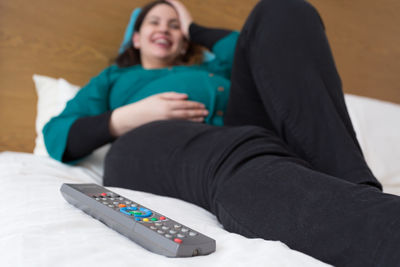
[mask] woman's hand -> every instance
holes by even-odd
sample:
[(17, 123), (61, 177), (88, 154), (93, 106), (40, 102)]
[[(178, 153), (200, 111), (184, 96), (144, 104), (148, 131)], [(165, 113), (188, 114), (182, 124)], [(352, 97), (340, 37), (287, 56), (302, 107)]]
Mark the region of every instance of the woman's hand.
[(184, 94), (172, 92), (167, 92), (150, 96), (134, 103), (123, 106), (114, 110), (111, 116), (110, 123), (110, 131), (113, 136), (120, 136), (134, 128), (135, 128), (147, 123), (158, 120), (178, 119), (188, 120), (201, 123), (208, 114), (208, 112), (205, 108), (204, 104), (197, 102), (187, 100), (188, 96)]
[(181, 30), (186, 38), (189, 40), (189, 27), (190, 25), (193, 21), (193, 19), (189, 11), (188, 10), (180, 1), (176, 0), (165, 0), (168, 2), (173, 5), (177, 12), (179, 17), (181, 26)]

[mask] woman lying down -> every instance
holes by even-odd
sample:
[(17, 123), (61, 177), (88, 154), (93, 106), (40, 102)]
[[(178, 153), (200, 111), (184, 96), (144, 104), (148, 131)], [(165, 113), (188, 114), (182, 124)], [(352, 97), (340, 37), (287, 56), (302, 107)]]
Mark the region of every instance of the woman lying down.
[[(107, 142), (113, 144), (105, 160), (104, 185), (127, 188), (178, 198), (198, 205), (212, 212), (227, 230), (247, 237), (282, 241), (292, 248), (336, 266), (400, 266), (400, 197), (383, 193), (381, 184), (374, 176), (364, 159), (345, 105), (341, 84), (319, 14), (309, 3), (302, 0), (261, 0), (249, 16), (241, 32), (203, 27), (195, 23), (183, 4), (175, 0), (151, 2), (143, 8), (135, 23), (132, 44), (108, 67), (90, 81), (67, 105), (63, 112), (48, 123), (43, 131), (48, 152), (54, 158), (62, 162), (73, 164)], [(209, 48), (216, 57), (206, 60), (198, 45)]]

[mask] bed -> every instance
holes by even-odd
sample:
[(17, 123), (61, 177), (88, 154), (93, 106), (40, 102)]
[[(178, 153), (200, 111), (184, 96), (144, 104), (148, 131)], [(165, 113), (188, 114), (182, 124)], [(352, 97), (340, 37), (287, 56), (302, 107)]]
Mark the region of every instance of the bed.
[[(291, 249), (279, 241), (268, 241), (260, 239), (250, 239), (225, 231), (212, 214), (197, 206), (180, 200), (122, 188), (110, 188), (114, 191), (166, 215), (214, 238), (217, 243), (217, 251), (211, 255), (191, 258), (179, 259), (168, 258), (151, 253), (70, 205), (63, 199), (59, 191), (62, 183), (102, 183), (102, 160), (110, 146), (101, 147), (77, 166), (68, 166), (49, 158), (43, 144), (43, 138), (40, 133), (44, 123), (55, 113), (59, 112), (67, 100), (77, 92), (79, 88), (65, 80), (38, 75), (34, 75), (38, 96), (38, 114), (36, 125), (38, 131), (34, 153), (8, 152), (0, 152), (0, 194), (4, 200), (0, 205), (2, 217), (0, 224), (0, 250), (2, 254), (0, 266), (84, 266), (101, 265), (126, 266), (131, 263), (140, 264), (150, 263), (165, 266), (230, 266), (257, 265), (262, 266), (267, 262), (269, 266), (324, 266), (327, 265), (309, 256)], [(347, 105), (365, 156), (373, 171), (383, 184), (385, 192), (400, 195), (400, 166), (398, 162), (400, 156), (399, 131), (400, 105), (353, 95), (346, 95)]]
[[(79, 1), (60, 1), (57, 8), (47, 1), (39, 0), (30, 8), (58, 15), (59, 9), (63, 9), (65, 16), (77, 12), (88, 12), (96, 5), (113, 18), (118, 18), (111, 10), (124, 11), (124, 17), (111, 25), (102, 24), (100, 16), (91, 16), (92, 21), (82, 25), (81, 29), (74, 25), (76, 33), (70, 43), (56, 48), (58, 53), (69, 53), (77, 47), (87, 53), (74, 62), (79, 55), (71, 53), (70, 63), (52, 63), (53, 58), (42, 57), (45, 65), (34, 63), (29, 70), (21, 63), (21, 76), (5, 75), (1, 65), (2, 78), (0, 84), (7, 91), (1, 90), (0, 121), (5, 126), (0, 132), (0, 194), (4, 200), (0, 205), (0, 266), (125, 266), (151, 264), (166, 266), (325, 266), (328, 265), (312, 257), (291, 249), (282, 242), (258, 239), (251, 239), (225, 231), (213, 215), (202, 208), (180, 200), (138, 191), (116, 188), (110, 189), (187, 225), (215, 239), (217, 243), (216, 252), (207, 256), (179, 259), (163, 257), (148, 251), (67, 203), (58, 191), (63, 183), (102, 183), (102, 161), (110, 146), (104, 146), (73, 168), (50, 159), (44, 147), (41, 129), (46, 121), (61, 110), (66, 101), (78, 91), (80, 86), (103, 67), (117, 48), (129, 13), (127, 6), (139, 5), (147, 1), (135, 1), (129, 4), (117, 0), (112, 7), (104, 1), (88, 1), (83, 4)], [(385, 192), (400, 195), (400, 104), (400, 95), (395, 80), (385, 87), (383, 83), (377, 84), (359, 83), (367, 72), (358, 71), (360, 76), (351, 78), (352, 72), (345, 69), (341, 72), (346, 88), (346, 100), (355, 129), (366, 159), (374, 173), (382, 183)], [(239, 29), (250, 9), (257, 1), (250, 1), (246, 4), (237, 0), (238, 8), (228, 8), (226, 14), (218, 20), (208, 20), (209, 17), (216, 18), (218, 14), (215, 10), (221, 10), (228, 2), (222, 1), (214, 6), (204, 1), (190, 1), (190, 8), (199, 7), (195, 17), (205, 24)], [(339, 10), (340, 4), (336, 1), (327, 1), (322, 13), (329, 33), (332, 18), (328, 10)], [(85, 34), (94, 24), (101, 25), (108, 34), (117, 31), (108, 43), (95, 34)], [(33, 42), (27, 45), (33, 53), (53, 49), (47, 42)], [(10, 38), (6, 29), (0, 36), (3, 51), (8, 51), (4, 41), (17, 46), (21, 40)], [(3, 108), (21, 102), (32, 108), (20, 108), (20, 113), (11, 115)], [(22, 6), (23, 1), (4, 1), (1, 5), (8, 7), (10, 14)], [(90, 40), (90, 45), (102, 43), (99, 50), (92, 50), (91, 46), (78, 46), (78, 38)], [(19, 94), (14, 85), (20, 85), (19, 76), (27, 77), (24, 85), (27, 91)], [(337, 40), (343, 40), (342, 45), (347, 47), (346, 39), (332, 35), (333, 44), (338, 44)], [(37, 18), (40, 14), (35, 14), (24, 7), (24, 16)], [(349, 66), (340, 61), (341, 51), (334, 46), (341, 71), (341, 66)], [(59, 27), (68, 36), (70, 30)], [(373, 80), (378, 82), (380, 77), (374, 75)], [(396, 103), (379, 100), (375, 98), (390, 100)], [(354, 95), (350, 93), (362, 94), (370, 97)], [(91, 63), (94, 67), (88, 68)]]

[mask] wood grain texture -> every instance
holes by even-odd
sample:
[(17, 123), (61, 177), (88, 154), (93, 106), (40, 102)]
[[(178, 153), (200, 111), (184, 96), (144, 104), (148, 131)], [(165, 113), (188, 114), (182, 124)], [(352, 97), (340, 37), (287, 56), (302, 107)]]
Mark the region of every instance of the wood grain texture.
[(336, 64), (342, 79), (345, 92), (400, 103), (400, 19), (399, 15), (400, 9), (400, 0), (383, 0), (379, 1), (361, 0), (353, 0), (349, 1), (341, 0), (309, 0), (317, 8), (326, 26), (326, 32), (332, 48)]
[[(0, 151), (8, 150), (29, 152), (33, 151), (35, 134), (36, 98), (32, 77), (34, 73), (55, 77), (62, 77), (73, 83), (82, 86), (109, 64), (116, 54), (132, 9), (147, 2), (142, 0), (59, 0), (55, 1), (45, 0), (28, 1), (24, 0), (0, 0)], [(399, 24), (400, 1), (394, 0), (373, 1), (369, 0), (310, 0), (319, 11), (325, 23), (327, 33), (343, 83), (345, 92), (357, 94), (400, 103), (400, 80), (398, 76), (400, 68), (400, 39)], [(183, 0), (199, 24), (240, 30), (247, 16), (258, 0)]]

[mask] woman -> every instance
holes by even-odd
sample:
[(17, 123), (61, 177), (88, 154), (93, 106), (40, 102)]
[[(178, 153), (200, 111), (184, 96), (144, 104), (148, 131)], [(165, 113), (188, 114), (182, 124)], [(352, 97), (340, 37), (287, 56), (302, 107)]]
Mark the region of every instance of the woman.
[[(400, 197), (380, 192), (382, 187), (365, 163), (346, 109), (340, 82), (319, 15), (311, 5), (301, 0), (262, 0), (253, 10), (240, 33), (207, 29), (193, 23), (190, 14), (179, 1), (159, 1), (144, 9), (136, 24), (132, 45), (140, 51), (140, 64), (128, 67), (112, 66), (90, 82), (44, 130), (46, 144), (51, 155), (58, 160), (75, 161), (102, 144), (114, 141), (105, 161), (104, 185), (130, 188), (180, 198), (206, 208), (215, 214), (225, 229), (247, 236), (282, 241), (292, 248), (304, 252), (325, 262), (340, 266), (397, 266), (400, 262), (398, 251), (400, 239)], [(186, 66), (181, 53), (189, 47), (185, 39), (195, 40), (199, 37), (200, 42), (211, 48), (216, 55), (216, 61)], [(229, 101), (224, 116), (226, 126), (214, 126), (223, 124), (216, 118), (223, 116), (225, 94), (229, 84), (231, 66), (232, 72)], [(174, 88), (186, 94), (159, 92)], [(118, 87), (122, 87), (120, 95), (115, 92)], [(155, 84), (142, 84), (153, 79)]]
[[(183, 31), (181, 31), (179, 19), (176, 12), (168, 2), (153, 3), (144, 8), (136, 23), (136, 32), (133, 37), (133, 42), (136, 49), (130, 49), (117, 59), (118, 66), (114, 65), (107, 68), (98, 76), (93, 79), (89, 83), (66, 108), (62, 114), (50, 122), (44, 130), (47, 149), (53, 158), (67, 162), (85, 156), (98, 146), (108, 142), (130, 130), (136, 127), (155, 120), (172, 119), (184, 119), (200, 122), (205, 118), (206, 122), (215, 125), (223, 125), (221, 110), (225, 111), (229, 94), (230, 76), (235, 44), (239, 33), (221, 30), (211, 30), (195, 25), (191, 25), (192, 34), (191, 39), (199, 42), (211, 48), (216, 55), (216, 60), (188, 66), (184, 59), (188, 56), (186, 50), (190, 47)], [(197, 101), (188, 101), (188, 94)], [(134, 54), (140, 49), (140, 57)], [(189, 26), (185, 25), (187, 32)]]

